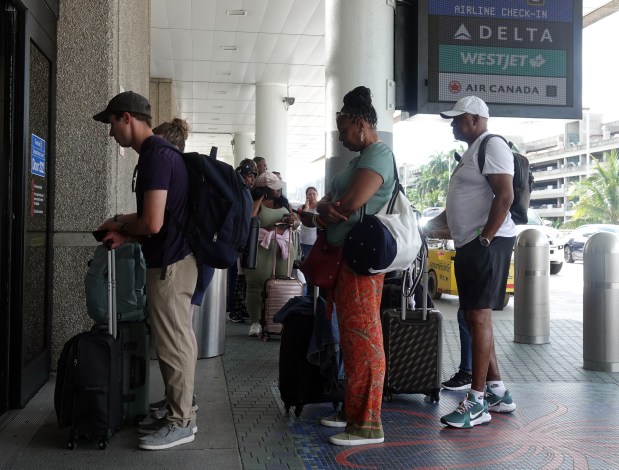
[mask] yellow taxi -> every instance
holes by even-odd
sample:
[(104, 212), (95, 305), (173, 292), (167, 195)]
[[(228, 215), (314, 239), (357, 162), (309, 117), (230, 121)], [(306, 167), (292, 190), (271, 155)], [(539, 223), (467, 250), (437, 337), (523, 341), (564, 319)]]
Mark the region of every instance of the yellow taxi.
[[(458, 295), (454, 266), (455, 250), (450, 247), (448, 243), (443, 242), (429, 249), (428, 256), (428, 287), (429, 295), (434, 299), (439, 299), (443, 293), (451, 295)], [(508, 304), (510, 297), (514, 292), (514, 262), (512, 257), (506, 288), (506, 292), (504, 300), (504, 307)]]

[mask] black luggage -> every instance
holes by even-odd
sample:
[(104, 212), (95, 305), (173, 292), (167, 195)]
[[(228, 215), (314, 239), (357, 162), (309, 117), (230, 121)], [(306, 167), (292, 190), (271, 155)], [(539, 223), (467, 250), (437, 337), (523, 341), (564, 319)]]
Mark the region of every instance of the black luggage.
[(112, 435), (121, 427), (123, 419), (122, 387), (123, 365), (122, 343), (117, 337), (117, 326), (114, 263), (113, 249), (108, 252), (108, 262), (111, 268), (108, 273), (108, 296), (110, 311), (107, 330), (102, 331), (97, 324), (90, 332), (80, 333), (66, 342), (59, 359), (54, 399), (59, 428), (71, 427), (70, 436), (67, 445), (69, 449), (74, 449), (78, 439), (83, 437), (97, 441), (99, 449), (104, 449)]
[[(416, 287), (408, 275), (404, 275), (400, 291), (400, 308), (386, 308), (381, 315), (386, 361), (386, 371), (383, 395), (384, 402), (390, 402), (393, 394), (412, 394), (421, 393), (426, 395), (426, 400), (435, 403), (439, 401), (442, 372), (442, 314), (436, 309), (427, 310), (427, 247), (424, 242), (418, 263), (421, 274), (422, 291), (421, 300), (422, 308), (408, 309), (408, 297), (413, 294)], [(393, 288), (389, 287), (387, 298), (393, 298)]]
[[(279, 391), (287, 413), (293, 406), (297, 417), (301, 415), (304, 405), (309, 404), (331, 402), (336, 410), (344, 399), (344, 383), (342, 379), (333, 390), (328, 390), (328, 381), (321, 373), (320, 366), (312, 364), (307, 359), (308, 350), (314, 327), (314, 316), (301, 313), (291, 313), (284, 321), (281, 336), (279, 362)], [(315, 296), (318, 296), (318, 289), (315, 289)]]

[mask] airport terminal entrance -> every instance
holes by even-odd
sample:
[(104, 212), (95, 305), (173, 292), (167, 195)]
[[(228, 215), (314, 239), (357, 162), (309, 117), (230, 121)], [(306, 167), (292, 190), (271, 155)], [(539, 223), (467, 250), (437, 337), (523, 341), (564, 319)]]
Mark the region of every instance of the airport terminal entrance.
[(51, 351), (51, 255), (53, 167), (55, 143), (55, 101), (57, 1), (53, 0), (0, 0), (1, 11), (0, 66), (0, 142), (2, 146), (0, 161), (0, 411), (24, 406), (49, 378)]

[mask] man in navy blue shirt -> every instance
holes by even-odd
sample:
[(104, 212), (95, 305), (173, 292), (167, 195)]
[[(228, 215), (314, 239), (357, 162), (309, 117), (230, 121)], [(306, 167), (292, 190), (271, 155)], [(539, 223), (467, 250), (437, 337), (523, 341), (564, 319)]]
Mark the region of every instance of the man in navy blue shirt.
[(139, 155), (136, 185), (137, 212), (129, 214), (118, 214), (104, 222), (100, 228), (108, 231), (103, 241), (112, 241), (115, 248), (128, 241), (141, 241), (147, 266), (147, 296), (149, 307), (149, 318), (169, 408), (168, 416), (139, 431), (150, 434), (139, 440), (138, 447), (149, 450), (165, 449), (193, 441), (197, 429), (195, 412), (192, 407), (195, 367), (197, 352), (191, 338), (191, 298), (196, 285), (198, 267), (184, 236), (177, 228), (187, 217), (187, 192), (188, 176), (186, 167), (179, 153), (168, 147), (160, 137), (152, 135), (150, 105), (147, 98), (128, 90), (113, 97), (105, 109), (92, 117), (96, 120), (110, 125), (110, 135), (123, 147), (132, 147)]

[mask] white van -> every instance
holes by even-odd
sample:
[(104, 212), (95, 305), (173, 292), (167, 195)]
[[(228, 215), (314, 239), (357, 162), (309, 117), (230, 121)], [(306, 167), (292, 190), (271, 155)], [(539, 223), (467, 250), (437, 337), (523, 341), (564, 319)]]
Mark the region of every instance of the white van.
[(550, 274), (556, 274), (560, 272), (562, 268), (564, 259), (563, 252), (563, 241), (562, 234), (556, 229), (550, 226), (544, 224), (542, 220), (539, 216), (533, 209), (529, 208), (528, 211), (528, 224), (516, 225), (517, 233), (518, 234), (527, 229), (535, 229), (546, 235), (549, 242), (550, 254)]

